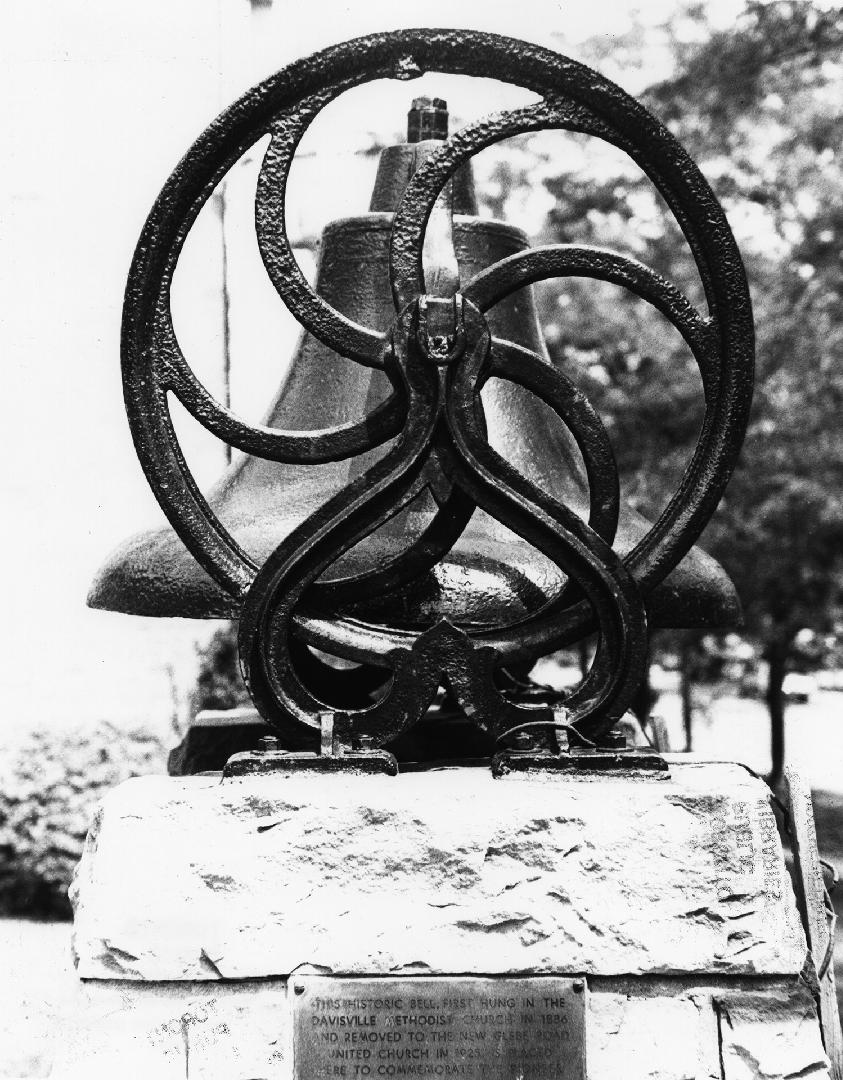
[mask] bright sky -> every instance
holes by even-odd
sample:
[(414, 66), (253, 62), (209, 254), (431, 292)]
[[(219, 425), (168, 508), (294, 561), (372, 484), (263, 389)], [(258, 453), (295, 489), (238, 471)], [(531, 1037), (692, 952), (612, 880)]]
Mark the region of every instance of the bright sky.
[[(1, 484), (7, 525), (1, 541), (6, 607), (2, 636), (4, 706), (10, 735), (19, 725), (62, 723), (79, 718), (152, 719), (166, 727), (173, 677), (180, 688), (191, 682), (194, 642), (207, 628), (179, 621), (169, 623), (87, 611), (83, 603), (88, 584), (101, 560), (122, 538), (159, 518), (135, 458), (124, 417), (119, 374), (119, 323), (125, 277), (138, 233), (154, 197), (178, 158), (225, 103), (272, 71), (315, 49), (366, 32), (415, 25), (465, 26), (529, 39), (554, 47), (599, 33), (610, 39), (626, 27), (632, 6), (615, 0), (569, 3), (562, 0), (429, 0), (423, 7), (380, 0), (361, 2), (276, 0), (272, 8), (252, 8), (247, 0), (151, 0), (130, 4), (104, 0), (4, 0), (0, 8), (0, 135), (5, 153), (0, 185), (3, 219), (0, 249), (0, 346), (5, 364), (0, 419), (7, 440)], [(201, 287), (185, 274), (189, 311), (213, 339), (219, 322), (219, 294), (213, 276), (217, 252), (211, 227), (195, 251), (209, 275)], [(468, 93), (437, 79), (455, 110), (467, 117), (510, 103), (510, 92), (489, 84)], [(356, 148), (367, 90), (336, 108), (322, 137)], [(340, 193), (360, 209), (359, 184), (324, 172), (310, 172), (305, 197), (321, 206)], [(658, 23), (677, 7), (673, 0), (648, 0), (646, 20)], [(740, 6), (735, 0), (711, 0), (712, 16), (728, 23)], [(370, 97), (388, 125), (394, 124), (380, 91)], [(219, 458), (209, 457), (200, 471), (206, 481), (216, 473)], [(413, 82), (413, 95), (428, 88)]]

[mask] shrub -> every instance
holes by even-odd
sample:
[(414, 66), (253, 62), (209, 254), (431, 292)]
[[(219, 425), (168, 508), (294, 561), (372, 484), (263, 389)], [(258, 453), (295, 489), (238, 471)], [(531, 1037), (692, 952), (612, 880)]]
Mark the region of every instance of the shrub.
[(25, 734), (13, 746), (0, 750), (0, 914), (44, 918), (70, 918), (67, 889), (79, 857), (95, 807), (106, 791), (131, 776), (164, 771), (165, 749), (161, 739), (145, 730), (122, 730), (106, 722), (77, 729), (56, 731), (40, 730)]
[(193, 716), (201, 710), (221, 710), (251, 705), (251, 699), (240, 673), (237, 642), (237, 623), (231, 622), (218, 628), (205, 645), (198, 648), (199, 668), (191, 702)]

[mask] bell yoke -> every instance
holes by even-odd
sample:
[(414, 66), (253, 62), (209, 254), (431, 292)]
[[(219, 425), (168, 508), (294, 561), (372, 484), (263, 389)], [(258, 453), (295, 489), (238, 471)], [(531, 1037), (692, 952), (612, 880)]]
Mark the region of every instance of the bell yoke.
[[(525, 746), (549, 758), (618, 745), (612, 728), (631, 705), (645, 672), (648, 626), (729, 626), (739, 614), (733, 586), (721, 568), (694, 544), (718, 502), (739, 452), (751, 398), (753, 331), (745, 274), (726, 217), (697, 168), (659, 121), (612, 83), (566, 57), (490, 35), (420, 29), (349, 42), (291, 66), (261, 84), (220, 116), (187, 154), (161, 192), (140, 238), (125, 297), (122, 352), (126, 404), (139, 459), (173, 529), (143, 535), (117, 551), (91, 588), (91, 605), (146, 614), (239, 618), (240, 663), (255, 705), (285, 748), (341, 758), (363, 745), (373, 754), (423, 717), (442, 686), (494, 747)], [(621, 502), (615, 458), (601, 420), (567, 372), (551, 364), (539, 332), (530, 285), (563, 275), (616, 283), (656, 308), (680, 332), (699, 366), (706, 408), (699, 438), (675, 496), (652, 525)], [(256, 230), (261, 257), (276, 291), (305, 330), (284, 383), (263, 425), (248, 424), (212, 398), (190, 370), (171, 323), (170, 284), (185, 239), (203, 203), (239, 156), (267, 133), (270, 137), (256, 190)], [(545, 128), (589, 134), (623, 149), (648, 176), (678, 221), (698, 267), (708, 310), (700, 313), (676, 287), (642, 264), (619, 253), (571, 244), (530, 248), (519, 229), (478, 216), (469, 162), (474, 153), (502, 139)], [(317, 114), (346, 89), (380, 77), (406, 79), (428, 71), (493, 77), (539, 93), (538, 103), (485, 118), (449, 136), (446, 102), (418, 97), (409, 112), (408, 142), (383, 151), (369, 213), (329, 225), (323, 234), (316, 286), (309, 287), (295, 260), (286, 230), (284, 202), (288, 171), (302, 135)], [(245, 454), (205, 499), (191, 478), (169, 418), (170, 393), (210, 432)], [(597, 631), (597, 654), (581, 684), (568, 694), (542, 699), (524, 678), (537, 658)]]

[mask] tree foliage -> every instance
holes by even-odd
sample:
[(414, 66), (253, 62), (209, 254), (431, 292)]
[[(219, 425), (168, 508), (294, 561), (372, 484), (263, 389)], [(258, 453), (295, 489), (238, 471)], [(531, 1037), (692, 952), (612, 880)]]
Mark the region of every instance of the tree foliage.
[(0, 917), (23, 916), (30, 918), (70, 918), (71, 912), (67, 891), (99, 802), (110, 789), (128, 778), (165, 770), (165, 751), (161, 740), (144, 729), (124, 730), (107, 723), (63, 729), (30, 731), (0, 750)]
[(199, 665), (196, 683), (192, 694), (191, 711), (194, 715), (203, 710), (219, 710), (230, 709), (251, 704), (249, 694), (241, 675), (238, 661), (237, 628), (235, 623), (225, 623), (217, 628), (207, 643), (197, 649)]
[[(734, 28), (712, 31), (699, 4), (662, 29), (672, 54), (673, 72), (641, 95), (693, 155), (723, 203), (741, 245), (753, 296), (757, 333), (756, 397), (740, 466), (705, 540), (737, 582), (744, 606), (747, 632), (760, 642), (771, 663), (770, 707), (776, 722), (781, 723), (781, 681), (799, 629), (826, 630), (840, 619), (843, 571), (843, 442), (838, 435), (843, 388), (843, 160), (840, 149), (843, 144), (843, 14), (808, 3), (750, 3)], [(631, 497), (643, 512), (655, 515), (672, 489), (699, 427), (699, 381), (685, 346), (637, 301), (611, 288), (580, 282), (545, 288), (543, 305), (556, 361), (574, 370), (606, 418)], [(662, 206), (644, 177), (619, 161), (607, 170), (604, 160), (597, 172), (570, 168), (544, 180), (555, 202), (547, 221), (547, 239), (615, 247), (635, 255), (684, 288), (695, 303), (701, 295), (678, 229), (658, 219)], [(636, 27), (633, 45), (646, 49), (646, 37)], [(676, 30), (682, 20), (696, 31), (683, 37)]]

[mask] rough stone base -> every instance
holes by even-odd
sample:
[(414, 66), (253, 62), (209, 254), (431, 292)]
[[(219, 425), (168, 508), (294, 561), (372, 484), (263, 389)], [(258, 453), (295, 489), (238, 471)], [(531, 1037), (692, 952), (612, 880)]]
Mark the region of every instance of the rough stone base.
[(109, 795), (91, 832), (76, 880), (75, 948), (80, 977), (179, 981), (283, 976), (304, 969), (342, 974), (547, 973), (576, 972), (600, 975), (678, 973), (796, 975), (802, 970), (806, 948), (766, 786), (738, 766), (673, 764), (670, 775), (580, 777), (522, 774), (495, 780), (483, 769), (450, 769), (390, 777), (337, 776), (253, 777), (236, 780), (149, 777), (128, 781)]
[(587, 976), (586, 1055), (588, 1080), (774, 1080), (828, 1075), (813, 1000), (799, 977), (807, 952), (766, 787), (738, 766), (672, 762), (670, 775), (560, 777), (526, 774), (495, 780), (482, 769), (449, 769), (389, 778), (352, 776), (143, 778), (125, 783), (107, 798), (88, 840), (75, 885), (75, 946), (83, 1001), (54, 1080), (120, 1076), (170, 1080), (293, 1080), (288, 980), (340, 976), (534, 975)]

